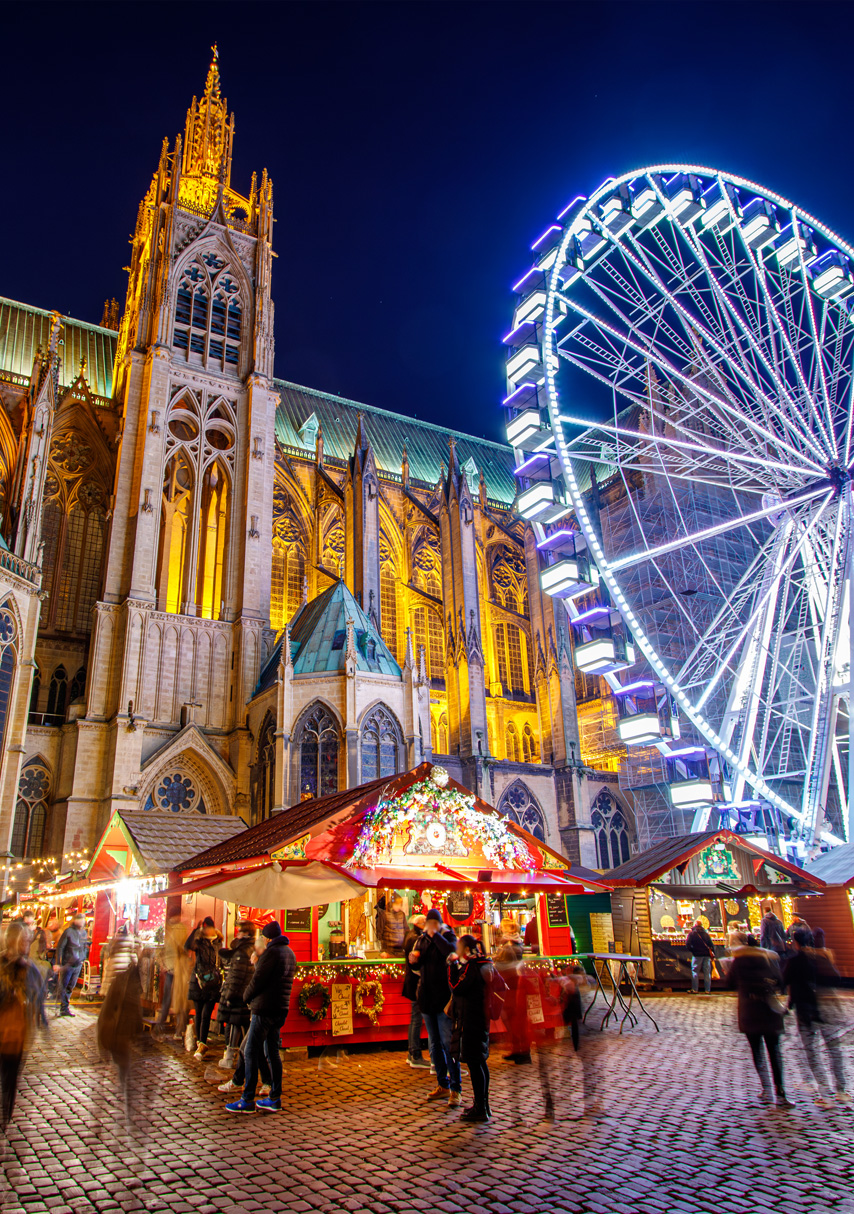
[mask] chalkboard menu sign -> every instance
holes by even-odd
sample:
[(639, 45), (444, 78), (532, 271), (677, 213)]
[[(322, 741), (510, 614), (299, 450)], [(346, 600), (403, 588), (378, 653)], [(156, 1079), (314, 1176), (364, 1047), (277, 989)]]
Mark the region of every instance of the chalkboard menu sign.
[(312, 907), (293, 909), (287, 910), (286, 915), (286, 931), (310, 932), (312, 925)]
[(568, 915), (565, 897), (564, 893), (550, 892), (546, 894), (548, 922), (550, 926), (555, 927), (568, 926)]
[(457, 922), (464, 923), (470, 919), (474, 910), (474, 896), (470, 893), (452, 890), (447, 894), (445, 905), (448, 917)]

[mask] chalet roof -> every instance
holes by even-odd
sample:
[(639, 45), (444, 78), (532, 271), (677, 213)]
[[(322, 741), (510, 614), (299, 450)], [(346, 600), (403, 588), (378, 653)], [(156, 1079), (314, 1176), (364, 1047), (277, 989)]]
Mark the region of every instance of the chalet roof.
[(829, 885), (845, 885), (854, 884), (854, 842), (833, 847), (828, 851), (819, 855), (805, 866), (806, 871), (822, 880)]
[[(106, 398), (112, 397), (112, 379), (116, 345), (118, 334), (114, 331), (63, 316), (61, 333), (59, 383), (63, 388), (73, 384), (79, 375), (81, 357), (86, 359), (85, 377), (93, 394)], [(37, 348), (48, 349), (52, 312), (0, 297), (0, 378), (19, 375), (29, 380)]]
[(646, 885), (658, 879), (678, 865), (685, 862), (716, 840), (733, 844), (761, 857), (769, 863), (796, 878), (806, 879), (806, 883), (811, 884), (810, 875), (805, 870), (775, 854), (770, 853), (730, 830), (715, 830), (688, 834), (667, 839), (640, 853), (627, 862), (606, 872), (603, 877), (606, 882), (624, 885)]
[(119, 815), (143, 860), (146, 872), (152, 874), (172, 871), (188, 858), (200, 851), (222, 843), (246, 827), (241, 817), (202, 814), (194, 811), (181, 812), (129, 811)]
[[(276, 415), (276, 436), (281, 445), (304, 450), (307, 456), (314, 456), (314, 441), (302, 438), (300, 432), (313, 413), (322, 426), (325, 453), (346, 461), (352, 455), (359, 413), (364, 413), (364, 424), (380, 470), (400, 477), (404, 442), (406, 442), (411, 477), (432, 486), (438, 481), (443, 460), (447, 466), (449, 436), (455, 437), (457, 458), (461, 467), (471, 460), (484, 474), (489, 497), (506, 506), (513, 502), (516, 490), (513, 472), (514, 463), (512, 449), (508, 446), (472, 436), (408, 416), (321, 392), (278, 379), (274, 384), (282, 399)], [(477, 478), (469, 475), (468, 481), (471, 494), (477, 493)]]
[[(401, 677), (401, 669), (380, 635), (343, 581), (338, 581), (310, 602), (302, 606), (294, 617), (291, 629), (291, 649), (295, 676), (337, 672), (345, 669), (347, 621), (353, 619), (357, 671)], [(259, 694), (274, 684), (282, 652), (283, 638), (273, 651), (261, 671), (255, 693)]]

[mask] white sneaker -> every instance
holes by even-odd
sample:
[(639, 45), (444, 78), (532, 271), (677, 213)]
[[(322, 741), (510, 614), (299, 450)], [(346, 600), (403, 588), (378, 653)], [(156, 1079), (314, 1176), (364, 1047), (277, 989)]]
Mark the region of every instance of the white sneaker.
[(229, 1093), (234, 1091), (241, 1090), (241, 1085), (235, 1084), (231, 1078), (229, 1080), (217, 1086), (217, 1091), (225, 1093)]

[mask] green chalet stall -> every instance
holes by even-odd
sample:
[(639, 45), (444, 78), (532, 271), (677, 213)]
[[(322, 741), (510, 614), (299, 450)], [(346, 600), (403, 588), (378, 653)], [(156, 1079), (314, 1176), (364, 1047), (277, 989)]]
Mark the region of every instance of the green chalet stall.
[(770, 906), (788, 927), (795, 909), (795, 899), (808, 899), (825, 888), (822, 879), (740, 835), (726, 829), (684, 835), (664, 840), (603, 875), (602, 880), (613, 887), (611, 898), (614, 938), (617, 949), (651, 958), (643, 967), (642, 977), (657, 984), (680, 987), (691, 981), (690, 955), (684, 943), (694, 921), (699, 919), (710, 933), (719, 956), (724, 954), (729, 930), (758, 931), (763, 911)]
[(409, 916), (436, 907), (456, 932), (481, 935), (489, 948), (503, 915), (524, 902), (537, 915), (538, 951), (528, 958), (530, 966), (551, 973), (572, 951), (566, 896), (606, 890), (601, 881), (571, 874), (569, 861), (449, 777), (447, 770), (424, 762), (409, 772), (301, 803), (178, 865), (184, 883), (165, 894), (176, 909), (202, 893), (217, 899), (216, 921), (230, 938), (237, 919), (247, 917), (259, 923), (275, 918), (288, 936), (299, 963), (291, 1006), (282, 1036), (286, 1047), (406, 1039), (411, 1005), (402, 995), (404, 958), (384, 955), (378, 929), (384, 898), (398, 891)]

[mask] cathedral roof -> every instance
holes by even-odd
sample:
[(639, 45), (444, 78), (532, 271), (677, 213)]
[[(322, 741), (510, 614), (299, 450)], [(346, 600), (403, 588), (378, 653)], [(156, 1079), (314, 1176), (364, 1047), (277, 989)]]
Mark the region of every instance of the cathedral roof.
[[(290, 640), (294, 675), (332, 673), (344, 670), (347, 654), (347, 620), (353, 620), (355, 662), (356, 670), (401, 677), (402, 671), (381, 636), (343, 581), (339, 581), (299, 609), (291, 623)], [(274, 684), (282, 654), (283, 637), (262, 669), (255, 694), (262, 692)]]
[[(515, 493), (513, 452), (509, 446), (477, 438), (404, 415), (317, 391), (278, 379), (274, 383), (282, 399), (276, 417), (276, 437), (282, 446), (301, 449), (314, 457), (314, 442), (308, 449), (299, 433), (313, 413), (322, 426), (325, 453), (346, 461), (351, 456), (360, 412), (364, 414), (363, 424), (374, 451), (378, 468), (399, 477), (406, 442), (411, 477), (431, 486), (437, 482), (444, 462), (448, 460), (448, 437), (455, 437), (458, 463), (464, 467), (470, 459), (484, 474), (489, 497), (508, 507), (514, 499)], [(476, 493), (476, 481), (469, 476), (469, 489)]]
[[(117, 333), (112, 330), (63, 317), (61, 334), (59, 382), (64, 387), (73, 384), (80, 373), (81, 358), (86, 360), (85, 378), (93, 394), (106, 398), (112, 397), (112, 379)], [(51, 312), (0, 297), (0, 379), (18, 375), (29, 380), (38, 346), (47, 351), (52, 316)]]

